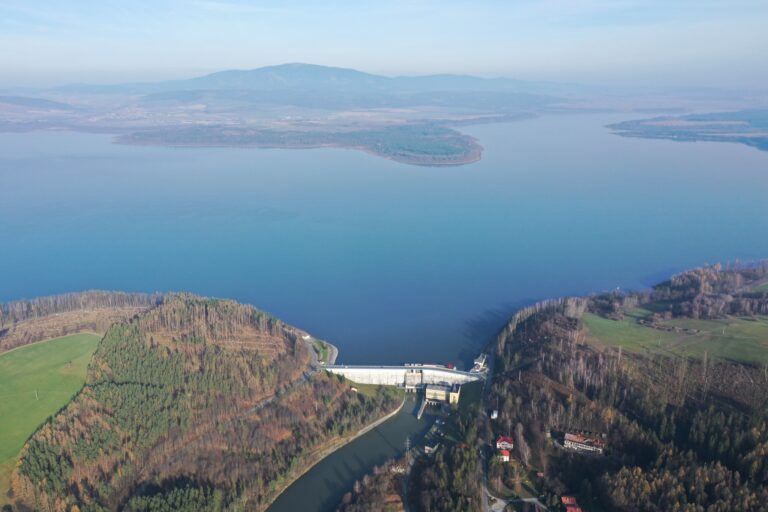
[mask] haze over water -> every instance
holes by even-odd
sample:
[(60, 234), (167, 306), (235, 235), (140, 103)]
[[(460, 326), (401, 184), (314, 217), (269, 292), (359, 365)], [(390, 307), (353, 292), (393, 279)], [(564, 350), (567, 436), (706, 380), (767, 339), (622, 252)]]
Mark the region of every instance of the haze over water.
[(94, 288), (135, 291), (180, 290), (246, 301), (339, 346), (343, 363), (445, 362), (471, 359), (519, 306), (544, 298), (624, 287), (640, 289), (680, 270), (708, 262), (768, 257), (768, 154), (738, 144), (688, 143), (620, 138), (603, 126), (641, 114), (545, 117), (528, 121), (461, 128), (479, 139), (486, 150), (480, 163), (455, 168), (426, 168), (404, 165), (350, 150), (169, 149), (112, 145), (110, 136), (64, 133), (0, 134), (0, 301)]

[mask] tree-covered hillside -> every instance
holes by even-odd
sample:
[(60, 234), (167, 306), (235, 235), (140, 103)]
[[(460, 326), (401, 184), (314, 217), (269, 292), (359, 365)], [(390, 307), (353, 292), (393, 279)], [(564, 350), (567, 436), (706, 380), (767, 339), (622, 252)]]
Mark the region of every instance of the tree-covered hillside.
[[(681, 274), (643, 294), (612, 293), (585, 299), (569, 299), (542, 304), (519, 313), (498, 338), (498, 354), (489, 407), (499, 409), (499, 419), (492, 421), (493, 435), (516, 436), (515, 456), (533, 473), (543, 472), (536, 484), (553, 506), (562, 494), (575, 494), (584, 510), (657, 511), (696, 511), (765, 510), (768, 504), (768, 342), (768, 294), (765, 289), (768, 265), (730, 268), (708, 267)], [(604, 455), (585, 455), (565, 448), (559, 435), (565, 432), (586, 432), (607, 442)], [(510, 471), (491, 476), (511, 488), (514, 484)]]
[(162, 304), (110, 329), (100, 343), (90, 364), (84, 390), (65, 408), (41, 428), (26, 444), (12, 482), (12, 496), (19, 510), (64, 511), (128, 510), (137, 511), (185, 510), (261, 510), (272, 500), (282, 484), (332, 440), (350, 433), (397, 405), (395, 396), (382, 391), (373, 398), (351, 392), (348, 385), (334, 376), (311, 371), (309, 348), (294, 329), (252, 307), (225, 300), (215, 300), (181, 294), (166, 297)]

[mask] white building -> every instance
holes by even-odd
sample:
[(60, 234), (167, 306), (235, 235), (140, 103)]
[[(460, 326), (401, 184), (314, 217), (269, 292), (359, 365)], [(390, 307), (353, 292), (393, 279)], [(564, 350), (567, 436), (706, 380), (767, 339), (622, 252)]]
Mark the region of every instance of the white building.
[(602, 454), (606, 443), (601, 439), (577, 434), (565, 433), (564, 447), (579, 451)]

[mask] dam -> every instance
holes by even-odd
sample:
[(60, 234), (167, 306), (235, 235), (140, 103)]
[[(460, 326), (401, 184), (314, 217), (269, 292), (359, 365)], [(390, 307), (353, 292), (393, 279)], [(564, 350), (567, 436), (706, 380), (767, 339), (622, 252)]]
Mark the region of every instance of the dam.
[(322, 368), (334, 374), (342, 375), (347, 379), (358, 384), (370, 384), (396, 386), (404, 388), (408, 391), (414, 391), (424, 388), (428, 385), (439, 385), (446, 386), (459, 385), (483, 379), (485, 375), (483, 372), (475, 371), (466, 372), (439, 365), (417, 364), (406, 364), (401, 366), (349, 365), (326, 365)]

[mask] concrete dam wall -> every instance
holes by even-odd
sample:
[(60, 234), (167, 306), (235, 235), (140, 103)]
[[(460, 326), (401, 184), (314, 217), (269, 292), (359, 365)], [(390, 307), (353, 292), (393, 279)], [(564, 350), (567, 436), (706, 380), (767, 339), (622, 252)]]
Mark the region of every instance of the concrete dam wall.
[(332, 373), (341, 375), (353, 382), (363, 384), (389, 385), (415, 389), (430, 385), (444, 385), (463, 384), (482, 379), (482, 374), (461, 371), (439, 366), (421, 365), (386, 366), (363, 366), (341, 365), (329, 365), (322, 367)]

